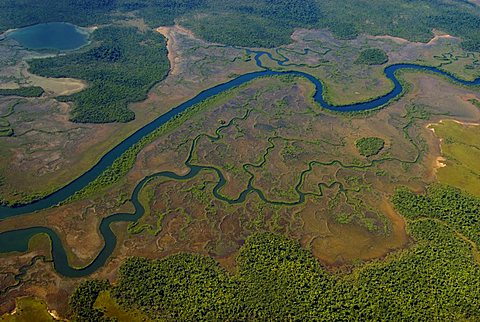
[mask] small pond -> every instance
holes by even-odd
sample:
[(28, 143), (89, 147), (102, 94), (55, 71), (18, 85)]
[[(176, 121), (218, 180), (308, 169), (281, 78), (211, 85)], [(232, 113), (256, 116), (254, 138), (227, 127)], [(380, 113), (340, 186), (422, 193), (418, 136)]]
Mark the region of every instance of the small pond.
[(39, 24), (17, 29), (7, 32), (6, 38), (15, 40), (22, 46), (29, 49), (37, 50), (44, 49), (64, 51), (72, 50), (80, 48), (88, 43), (89, 33), (81, 28), (69, 23), (58, 22)]

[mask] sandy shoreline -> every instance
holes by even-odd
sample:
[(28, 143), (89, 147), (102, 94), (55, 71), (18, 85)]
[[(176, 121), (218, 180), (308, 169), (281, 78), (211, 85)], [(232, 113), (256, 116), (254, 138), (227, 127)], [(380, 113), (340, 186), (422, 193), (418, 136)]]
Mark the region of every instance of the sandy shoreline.
[(57, 311), (53, 310), (50, 310), (49, 308), (48, 313), (56, 320), (63, 321), (67, 321), (60, 317), (60, 316)]
[(447, 166), (447, 164), (445, 162), (448, 160), (444, 157), (440, 156), (436, 158), (436, 163), (434, 169), (436, 172), (439, 169)]
[(4, 37), (4, 38), (10, 33), (20, 28), (12, 28), (14, 29), (9, 29), (4, 32), (1, 34), (0, 33), (0, 37)]

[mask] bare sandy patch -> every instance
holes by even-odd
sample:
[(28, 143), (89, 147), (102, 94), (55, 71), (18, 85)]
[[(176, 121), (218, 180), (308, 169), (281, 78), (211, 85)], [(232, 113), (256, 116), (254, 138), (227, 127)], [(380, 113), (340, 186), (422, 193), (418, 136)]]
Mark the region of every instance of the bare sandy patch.
[(476, 126), (480, 125), (480, 123), (469, 122), (465, 122), (457, 120), (453, 120), (453, 122), (466, 126)]
[[(449, 119), (448, 121), (452, 121), (458, 124), (460, 124), (466, 126), (476, 126), (480, 125), (480, 123), (474, 122), (467, 122), (453, 119)], [(426, 127), (434, 133), (435, 133), (435, 129), (432, 126), (436, 124), (429, 123)], [(444, 120), (440, 120), (437, 124), (440, 123), (444, 123)]]
[(99, 27), (95, 25), (94, 26), (86, 27), (81, 28), (91, 33), (92, 32), (98, 29)]
[(436, 158), (436, 163), (434, 167), (435, 170), (437, 170), (439, 169), (447, 166), (445, 162), (447, 161), (445, 157), (440, 156)]
[(371, 36), (367, 36), (368, 38), (373, 39), (387, 39), (392, 41), (398, 44), (413, 44), (418, 46), (427, 45), (433, 45), (441, 39), (458, 39), (458, 38), (448, 34), (443, 34), (439, 32), (435, 31), (434, 32), (434, 36), (428, 43), (416, 42), (412, 42), (404, 38), (391, 36), (389, 35)]
[(172, 31), (173, 27), (159, 27), (155, 30), (160, 33), (165, 37), (167, 42), (168, 58), (170, 62), (171, 67), (170, 70), (170, 74), (172, 75), (176, 75), (179, 73), (177, 63), (177, 59), (179, 60), (180, 59), (176, 54), (173, 47), (176, 40), (175, 39)]
[(472, 99), (475, 99), (480, 100), (480, 97), (477, 95), (473, 93), (467, 93), (461, 96), (463, 97), (461, 97), (464, 101), (468, 101)]
[(55, 96), (70, 95), (81, 91), (87, 87), (87, 83), (81, 80), (70, 78), (51, 78), (39, 76), (31, 73), (25, 67), (21, 72), (25, 79), (27, 84), (33, 86), (39, 86), (43, 88), (48, 94)]
[[(442, 156), (443, 153), (441, 148), (442, 140), (443, 139), (439, 138), (439, 142), (440, 156), (436, 157), (432, 166), (433, 172), (435, 175), (439, 169), (447, 166), (447, 164), (445, 163), (447, 160), (446, 158)], [(427, 130), (430, 130), (435, 136), (435, 130), (432, 126), (436, 124), (430, 123), (425, 126)], [(442, 123), (442, 120), (440, 120), (439, 123)]]
[(436, 125), (432, 123), (428, 123), (425, 127), (427, 128), (425, 129), (432, 131), (435, 135), (435, 129), (431, 126)]
[(435, 33), (435, 35), (427, 44), (427, 45), (431, 45), (437, 42), (441, 39), (460, 39), (457, 37), (455, 37), (451, 35), (447, 34), (443, 34)]
[(181, 35), (187, 36), (191, 38), (195, 38), (191, 31), (177, 24), (173, 26), (167, 26), (159, 27), (155, 30), (162, 34), (167, 40), (168, 59), (169, 59), (171, 66), (170, 75), (178, 75), (180, 72), (179, 68), (179, 64), (182, 58), (178, 54), (178, 34), (183, 34)]
[(63, 321), (67, 321), (65, 320), (61, 317), (60, 316), (56, 310), (48, 310), (48, 313), (56, 320)]

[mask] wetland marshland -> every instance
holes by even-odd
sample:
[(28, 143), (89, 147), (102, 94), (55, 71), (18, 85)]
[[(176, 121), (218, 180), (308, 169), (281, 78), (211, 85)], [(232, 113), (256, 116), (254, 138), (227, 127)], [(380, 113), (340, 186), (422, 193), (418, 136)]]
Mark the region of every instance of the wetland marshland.
[[(475, 35), (450, 26), (439, 32), (426, 44), (396, 38), (355, 34), (356, 25), (328, 26), (334, 34), (315, 25), (315, 14), (301, 24), (292, 15), (285, 29), (271, 29), (293, 0), (283, 1), (272, 16), (263, 14), (272, 8), (262, 2), (241, 15), (256, 25), (266, 26), (264, 35), (236, 28), (234, 18), (213, 44), (199, 38), (212, 40), (210, 15), (202, 13), (202, 1), (155, 8), (152, 4), (132, 8), (125, 2), (112, 22), (99, 17), (117, 4), (88, 5), (93, 21), (105, 23), (92, 31), (90, 45), (58, 57), (32, 58), (32, 54), (5, 39), (0, 44), (6, 64), (0, 71), (3, 94), (0, 100), (1, 161), (0, 194), (5, 205), (0, 208), (1, 285), (2, 313), (12, 309), (15, 297), (32, 296), (44, 300), (50, 308), (74, 320), (102, 319), (201, 320), (263, 320), (269, 318), (335, 320), (390, 319), (418, 320), (420, 310), (424, 319), (453, 320), (478, 319), (478, 213), (477, 170), (472, 158), (478, 147), (479, 54), (475, 50)], [(46, 88), (32, 95), (36, 76), (84, 82), (82, 92), (61, 95)], [(47, 310), (43, 303), (31, 298), (17, 299), (17, 313), (3, 316), (2, 320)], [(157, 29), (168, 38), (154, 31), (159, 20), (177, 15), (181, 25)], [(241, 10), (228, 2), (219, 17)], [(312, 29), (295, 29), (290, 41), (281, 40), (282, 33), (291, 34), (292, 26)], [(426, 41), (397, 31), (388, 34)], [(273, 34), (267, 48), (247, 48), (262, 44)], [(87, 26), (91, 20), (64, 20)], [(96, 68), (80, 70), (73, 65), (92, 65)], [(448, 10), (439, 6), (435, 14), (445, 15)], [(102, 75), (113, 75), (108, 83), (102, 83)]]

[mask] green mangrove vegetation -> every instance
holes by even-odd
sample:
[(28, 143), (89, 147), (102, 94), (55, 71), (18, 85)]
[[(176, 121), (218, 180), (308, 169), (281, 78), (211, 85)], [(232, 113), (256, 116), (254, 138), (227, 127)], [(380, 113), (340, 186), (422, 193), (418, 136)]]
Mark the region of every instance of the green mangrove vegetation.
[(103, 317), (103, 313), (99, 310), (94, 308), (95, 302), (101, 291), (107, 290), (110, 286), (108, 281), (102, 280), (90, 280), (84, 282), (77, 287), (71, 296), (69, 300), (69, 305), (74, 314), (73, 315), (73, 321), (101, 321)]
[(361, 138), (355, 142), (355, 144), (360, 154), (367, 157), (371, 156), (376, 155), (384, 148), (385, 142), (382, 138), (374, 137), (363, 137), (365, 138)]
[[(394, 204), (407, 219), (410, 234), (415, 240), (415, 245), (404, 251), (389, 256), (388, 260), (369, 263), (359, 266), (350, 274), (328, 273), (311, 254), (297, 243), (282, 236), (270, 233), (256, 233), (247, 238), (236, 259), (237, 267), (235, 274), (229, 274), (211, 258), (193, 254), (177, 254), (156, 261), (132, 257), (121, 266), (118, 283), (109, 287), (113, 297), (126, 310), (139, 310), (153, 319), (172, 321), (245, 320), (277, 320), (281, 319), (329, 321), (362, 320), (405, 320), (414, 321), (450, 320), (475, 320), (480, 318), (479, 299), (480, 267), (472, 253), (472, 247), (478, 247), (478, 237), (472, 245), (456, 232), (457, 223), (463, 223), (458, 228), (461, 233), (478, 230), (478, 224), (471, 220), (473, 214), (478, 214), (479, 200), (452, 188), (432, 186), (426, 195), (418, 196), (403, 189), (398, 189), (393, 198)], [(422, 207), (427, 211), (425, 217), (418, 215), (417, 198), (428, 198), (436, 205)], [(442, 208), (455, 211), (451, 217), (436, 213)], [(449, 201), (461, 199), (455, 206), (448, 206)], [(86, 289), (82, 284), (80, 290)]]
[(15, 107), (20, 104), (25, 103), (26, 99), (18, 99), (9, 105), (6, 112), (0, 115), (0, 137), (11, 136), (15, 133), (8, 119), (8, 117), (12, 115), (15, 111)]
[(287, 44), (291, 42), (290, 35), (295, 27), (309, 27), (320, 19), (320, 11), (315, 1), (281, 0), (277, 1), (263, 0), (254, 2), (240, 1), (228, 1), (220, 3), (219, 1), (211, 6), (215, 13), (183, 19), (182, 23), (191, 29), (202, 38), (219, 43), (251, 47), (275, 47), (281, 44)]
[(384, 50), (377, 48), (369, 48), (371, 49), (366, 49), (361, 51), (355, 61), (356, 64), (377, 65), (381, 65), (387, 63), (388, 61), (388, 56)]
[(437, 184), (428, 187), (427, 192), (419, 196), (406, 188), (398, 188), (392, 200), (400, 213), (409, 219), (431, 218), (437, 219), (446, 224), (454, 230), (459, 232), (480, 246), (480, 222), (479, 218), (480, 210), (480, 199), (470, 195), (456, 188), (446, 185)]
[(152, 27), (174, 24), (176, 20), (189, 27), (198, 35), (210, 41), (231, 45), (254, 47), (273, 47), (291, 43), (290, 36), (295, 28), (328, 28), (339, 38), (350, 39), (362, 33), (397, 36), (413, 41), (427, 42), (433, 35), (432, 30), (440, 30), (462, 38), (462, 47), (468, 51), (480, 51), (480, 36), (477, 29), (480, 24), (480, 9), (475, 4), (468, 1), (424, 0), (411, 1), (407, 0), (386, 1), (388, 0), (362, 1), (351, 0), (339, 2), (334, 0), (261, 0), (257, 1), (209, 0), (157, 0), (153, 1), (141, 0), (104, 0), (100, 1), (86, 0), (79, 1), (69, 0), (55, 1), (7, 0), (0, 3), (0, 31), (43, 22), (62, 21), (74, 23), (84, 26), (110, 22), (118, 19), (119, 14), (133, 14), (144, 19)]
[[(476, 31), (480, 20), (480, 10), (467, 2), (454, 2), (426, 0), (415, 1), (415, 6), (406, 0), (388, 1), (384, 0), (368, 1), (358, 1), (310, 0), (306, 1), (292, 0), (275, 1), (263, 0), (254, 2), (234, 1), (211, 2), (207, 9), (203, 7), (182, 18), (182, 23), (192, 28), (195, 33), (208, 40), (233, 45), (240, 45), (252, 47), (272, 47), (290, 43), (290, 36), (295, 27), (318, 28), (326, 28), (332, 31), (338, 38), (351, 39), (362, 33), (377, 35), (390, 35), (404, 38), (414, 41), (429, 41), (433, 36), (432, 29), (441, 30), (464, 38), (462, 45), (467, 51), (479, 51), (480, 37)], [(271, 30), (271, 26), (275, 26), (276, 30)], [(194, 15), (198, 12), (202, 15)]]
[(10, 96), (29, 97), (40, 97), (44, 92), (44, 90), (40, 87), (34, 86), (30, 86), (32, 87), (22, 87), (14, 89), (0, 89), (0, 96)]
[(103, 123), (108, 122), (126, 122), (134, 119), (136, 114), (128, 108), (128, 103), (139, 101), (146, 99), (147, 93), (154, 84), (162, 80), (168, 74), (169, 66), (164, 36), (153, 31), (142, 32), (133, 27), (108, 26), (97, 29), (92, 35), (95, 45), (90, 49), (84, 52), (72, 53), (67, 55), (42, 59), (37, 59), (30, 61), (30, 71), (36, 74), (48, 77), (70, 77), (85, 80), (89, 83), (87, 89), (72, 95), (57, 98), (63, 101), (73, 101), (71, 120), (75, 122)]
[(470, 102), (477, 107), (480, 108), (480, 101), (476, 99), (470, 99), (469, 102)]

